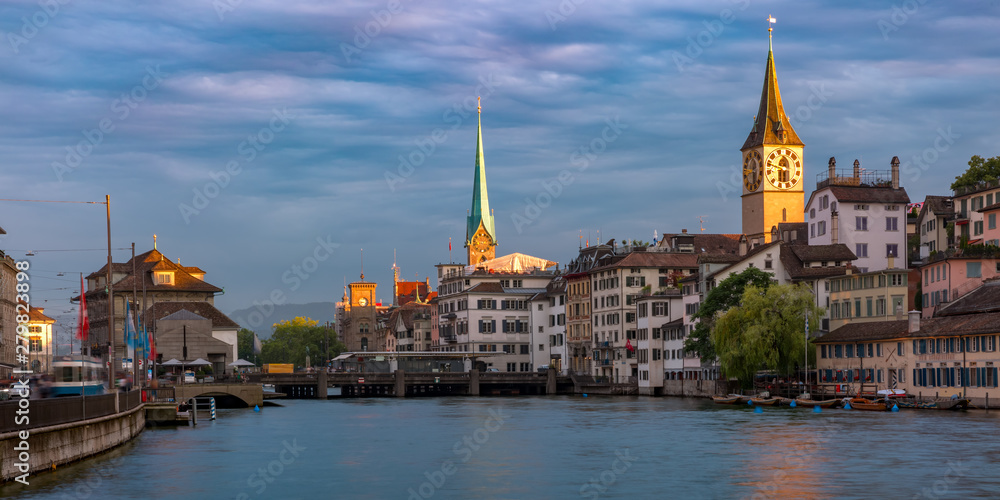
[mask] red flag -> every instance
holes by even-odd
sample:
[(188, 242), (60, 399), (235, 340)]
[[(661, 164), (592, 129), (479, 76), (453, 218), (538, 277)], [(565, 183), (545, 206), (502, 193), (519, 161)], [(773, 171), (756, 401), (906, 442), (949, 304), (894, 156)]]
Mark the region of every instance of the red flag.
[(155, 345), (153, 341), (152, 333), (150, 331), (148, 334), (148, 344), (149, 346), (148, 359), (152, 360), (156, 359), (157, 355)]
[(626, 346), (625, 346), (628, 351), (633, 351), (635, 350), (630, 341), (631, 340), (627, 340)]
[(452, 251), (452, 242), (450, 237), (449, 240), (449, 251)]
[(84, 281), (81, 274), (81, 298), (79, 310), (76, 338), (82, 340), (86, 340), (88, 336), (90, 327), (89, 323), (89, 319), (86, 306)]

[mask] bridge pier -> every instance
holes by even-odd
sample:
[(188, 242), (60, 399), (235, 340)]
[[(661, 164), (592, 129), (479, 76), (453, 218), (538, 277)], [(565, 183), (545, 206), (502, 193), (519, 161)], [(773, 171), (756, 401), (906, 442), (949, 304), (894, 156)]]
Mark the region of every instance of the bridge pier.
[(316, 390), (316, 397), (323, 400), (327, 399), (328, 387), (328, 378), (327, 373), (325, 367), (318, 372)]
[(555, 395), (557, 392), (557, 386), (556, 371), (550, 367), (546, 372), (547, 377), (546, 381), (545, 392), (548, 395)]
[(480, 396), (479, 371), (474, 368), (469, 371), (469, 395), (474, 396)]
[(405, 375), (404, 370), (396, 369), (394, 373), (395, 377), (394, 384), (395, 382), (395, 397), (406, 397), (406, 392)]

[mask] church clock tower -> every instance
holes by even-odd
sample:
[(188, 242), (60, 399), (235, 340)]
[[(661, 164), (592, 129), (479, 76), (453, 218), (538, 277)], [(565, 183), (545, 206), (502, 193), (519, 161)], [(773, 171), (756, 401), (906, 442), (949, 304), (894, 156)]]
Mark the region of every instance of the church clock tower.
[(495, 249), (497, 245), (495, 231), (494, 218), (489, 208), (483, 148), (481, 120), (481, 105), (478, 106), (479, 120), (477, 131), (477, 145), (472, 204), (471, 210), (467, 218), (467, 232), (464, 246), (468, 249), (468, 264), (473, 265), (495, 258)]
[(803, 159), (803, 144), (792, 127), (784, 111), (776, 75), (771, 38), (772, 28), (769, 27), (769, 49), (760, 104), (750, 133), (741, 149), (743, 166), (742, 231), (752, 245), (771, 243), (771, 229), (783, 222), (804, 222)]

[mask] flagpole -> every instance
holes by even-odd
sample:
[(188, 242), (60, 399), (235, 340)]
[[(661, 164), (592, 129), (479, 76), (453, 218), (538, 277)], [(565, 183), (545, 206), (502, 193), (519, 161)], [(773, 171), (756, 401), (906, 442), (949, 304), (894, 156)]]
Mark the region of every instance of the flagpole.
[(81, 362), (79, 370), (81, 381), (81, 388), (82, 418), (86, 420), (85, 389), (83, 378), (83, 367), (84, 363), (83, 354), (83, 344), (84, 340), (83, 323), (82, 319), (85, 312), (85, 292), (84, 281), (82, 272), (80, 273), (81, 285), (81, 300), (80, 309), (78, 312), (78, 331), (77, 336), (80, 337), (80, 358)]

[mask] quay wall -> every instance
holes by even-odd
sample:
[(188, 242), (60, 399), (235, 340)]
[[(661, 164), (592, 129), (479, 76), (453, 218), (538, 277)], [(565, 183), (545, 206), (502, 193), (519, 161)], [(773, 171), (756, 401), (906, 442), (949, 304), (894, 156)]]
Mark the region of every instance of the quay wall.
[[(144, 405), (140, 404), (131, 410), (81, 421), (28, 429), (29, 477), (35, 473), (80, 460), (104, 452), (127, 442), (141, 433), (145, 426), (145, 418)], [(25, 473), (17, 468), (21, 451), (15, 449), (21, 441), (18, 430), (0, 434), (0, 474), (4, 482), (11, 481)]]

